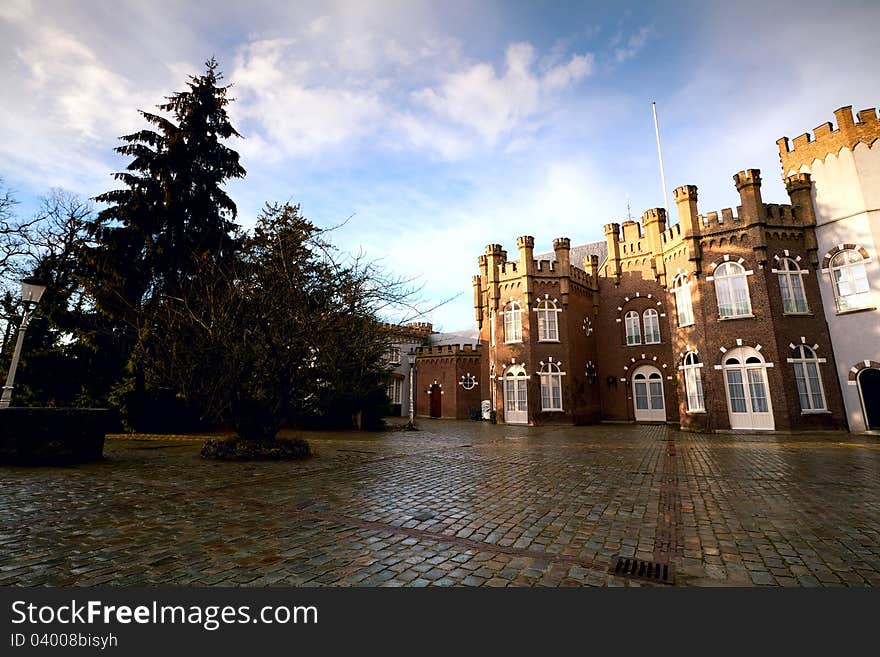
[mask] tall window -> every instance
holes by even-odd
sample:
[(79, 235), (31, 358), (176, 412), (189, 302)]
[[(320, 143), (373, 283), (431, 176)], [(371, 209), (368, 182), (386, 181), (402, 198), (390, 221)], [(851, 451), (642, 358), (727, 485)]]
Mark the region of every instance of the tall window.
[(549, 300), (543, 300), (538, 305), (536, 311), (537, 312), (539, 341), (558, 341), (558, 333), (557, 310), (555, 303)]
[(700, 412), (705, 410), (704, 399), (701, 377), (701, 372), (702, 364), (700, 363), (698, 355), (694, 352), (688, 352), (683, 359), (683, 370), (685, 378), (688, 412)]
[(714, 280), (720, 318), (732, 318), (752, 315), (746, 270), (737, 262), (725, 262), (716, 268), (714, 275)]
[(660, 329), (658, 312), (654, 309), (646, 309), (643, 314), (645, 339), (645, 344), (655, 344), (660, 342)]
[(687, 280), (686, 275), (682, 274), (677, 277), (674, 282), (673, 292), (675, 297), (675, 301), (677, 313), (678, 326), (681, 327), (694, 324), (694, 318), (692, 305), (691, 290), (690, 284)]
[(826, 404), (818, 365), (820, 361), (813, 350), (804, 344), (794, 348), (793, 357), (788, 361), (793, 364), (795, 376), (802, 411), (826, 411)]
[(541, 372), (539, 372), (541, 388), (542, 411), (562, 411), (562, 397), (561, 393), (563, 372), (561, 372), (558, 363), (550, 362), (543, 367)]
[(394, 378), (389, 384), (387, 388), (387, 393), (391, 403), (394, 404), (401, 404), (402, 396), (402, 379)]
[(629, 311), (625, 316), (626, 345), (636, 345), (641, 344), (641, 334), (639, 316), (638, 312), (634, 311)]
[(777, 272), (783, 305), (783, 313), (804, 313), (808, 312), (802, 277), (806, 272), (800, 268), (795, 260), (788, 258), (783, 258), (779, 263), (779, 268)]
[(829, 265), (838, 311), (842, 312), (871, 306), (871, 295), (864, 258), (860, 252), (854, 249), (849, 249), (838, 252), (831, 260)]
[(512, 301), (505, 306), (504, 315), (504, 338), (506, 343), (517, 342), (522, 342), (522, 310), (518, 302)]

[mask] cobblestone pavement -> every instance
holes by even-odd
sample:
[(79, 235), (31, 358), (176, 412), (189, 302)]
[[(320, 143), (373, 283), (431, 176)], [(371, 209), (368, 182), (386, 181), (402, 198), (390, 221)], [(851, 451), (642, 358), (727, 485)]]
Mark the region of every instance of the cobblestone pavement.
[(0, 585), (413, 586), (446, 585), (485, 586), (631, 586), (645, 583), (608, 574), (616, 555), (672, 564), (677, 585), (880, 586), (880, 440), (843, 434), (749, 436), (685, 434), (660, 426), (514, 427), (467, 422), (421, 420), (422, 431), (375, 434), (309, 434), (318, 456), (305, 462), (241, 464), (204, 461), (198, 455), (200, 441), (188, 438), (148, 440), (108, 439), (104, 462), (68, 468), (0, 468)]

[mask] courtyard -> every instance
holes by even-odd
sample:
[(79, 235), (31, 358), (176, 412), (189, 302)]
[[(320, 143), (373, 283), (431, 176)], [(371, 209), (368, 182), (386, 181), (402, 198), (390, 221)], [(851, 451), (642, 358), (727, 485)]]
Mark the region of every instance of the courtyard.
[(628, 425), (516, 427), (465, 421), (421, 420), (419, 432), (306, 434), (317, 456), (302, 463), (227, 463), (202, 460), (199, 436), (109, 436), (103, 462), (71, 467), (44, 468), (0, 467), (0, 586), (633, 586), (658, 584), (610, 573), (620, 556), (669, 565), (675, 586), (880, 586), (880, 444), (876, 437), (834, 433), (760, 436), (687, 434), (659, 425)]

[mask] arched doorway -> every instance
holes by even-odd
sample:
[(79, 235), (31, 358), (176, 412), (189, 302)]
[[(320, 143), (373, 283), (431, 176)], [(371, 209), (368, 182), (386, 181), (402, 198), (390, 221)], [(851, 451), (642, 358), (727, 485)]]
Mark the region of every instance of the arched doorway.
[(510, 424), (528, 424), (527, 384), (527, 375), (525, 369), (522, 365), (513, 365), (505, 371), (503, 382), (504, 386), (504, 422)]
[(880, 369), (874, 368), (865, 368), (860, 371), (857, 378), (865, 420), (866, 429), (873, 430), (880, 429)]
[(632, 379), (633, 401), (636, 421), (658, 422), (666, 422), (666, 416), (662, 374), (653, 366), (645, 365), (636, 369)]
[(442, 386), (435, 381), (429, 388), (430, 402), (430, 417), (436, 418), (440, 418), (442, 414)]
[(758, 351), (750, 347), (739, 347), (726, 353), (723, 358), (722, 369), (724, 375), (731, 429), (752, 430), (773, 430), (775, 426), (766, 373), (768, 365)]

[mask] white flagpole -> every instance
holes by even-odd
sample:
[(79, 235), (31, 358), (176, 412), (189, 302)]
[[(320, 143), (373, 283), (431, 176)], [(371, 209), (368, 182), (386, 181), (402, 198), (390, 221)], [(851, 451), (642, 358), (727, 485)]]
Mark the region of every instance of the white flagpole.
[(663, 187), (664, 207), (668, 215), (669, 210), (667, 190), (662, 154), (658, 119), (656, 106), (656, 102), (652, 102), (652, 108), (654, 120), (660, 170), (662, 187)]

